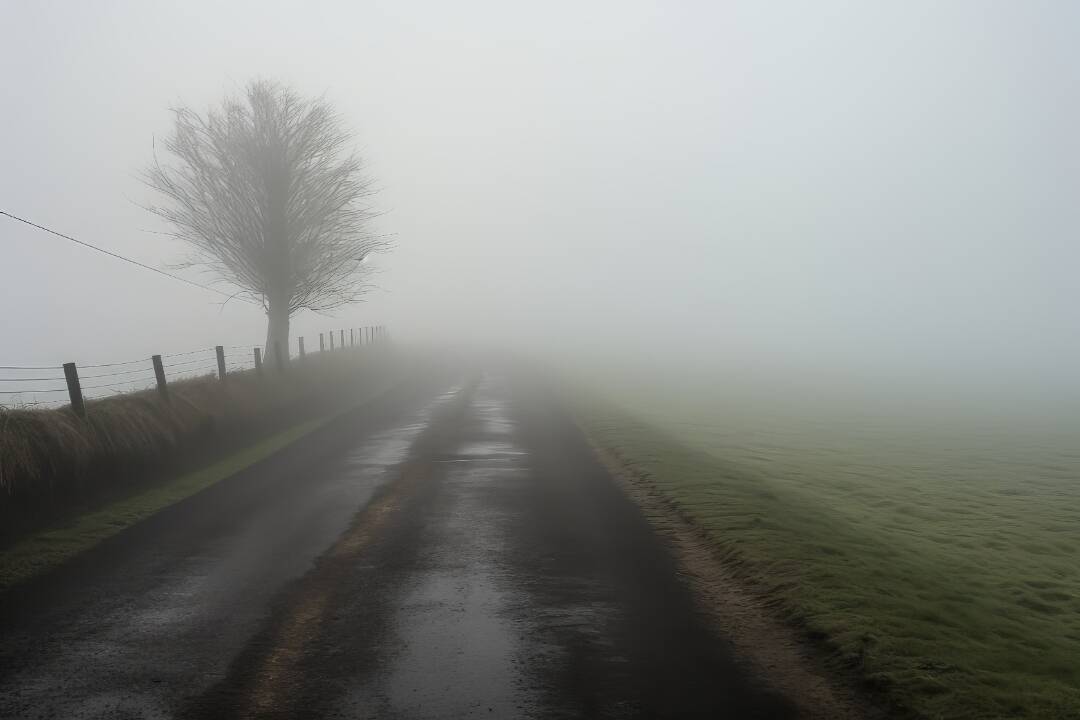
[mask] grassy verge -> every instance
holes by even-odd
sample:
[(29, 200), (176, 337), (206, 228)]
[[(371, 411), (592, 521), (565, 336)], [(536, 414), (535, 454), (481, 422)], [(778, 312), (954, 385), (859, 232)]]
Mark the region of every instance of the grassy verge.
[(1080, 718), (1080, 490), (1075, 481), (1080, 462), (1072, 448), (1041, 441), (1026, 444), (1012, 435), (975, 440), (864, 425), (857, 431), (822, 425), (801, 436), (781, 421), (745, 426), (717, 411), (711, 418), (663, 415), (644, 422), (650, 411), (643, 406), (633, 412), (579, 393), (572, 402), (583, 426), (595, 442), (646, 478), (710, 536), (730, 566), (799, 629), (831, 650), (838, 664), (876, 690), (901, 713), (930, 718)]
[(72, 524), (39, 532), (21, 540), (0, 554), (0, 590), (25, 581), (60, 564), (89, 549), (101, 541), (171, 505), (200, 491), (271, 455), (322, 426), (334, 416), (302, 423), (265, 439), (201, 470), (183, 475), (172, 481), (110, 504), (105, 507), (78, 517)]
[(0, 407), (0, 550), (35, 531), (57, 524), (143, 490), (163, 477), (198, 468), (302, 421), (317, 417), (349, 404), (399, 370), (401, 359), (376, 348), (313, 354), (291, 365), (286, 373), (231, 373), (225, 383), (208, 376), (170, 384), (170, 400), (165, 401), (153, 390), (123, 394), (87, 402), (85, 419), (75, 416), (69, 408), (46, 410)]
[(300, 416), (306, 419), (258, 435), (256, 440), (237, 446), (224, 455), (220, 453), (204, 467), (172, 477), (163, 477), (151, 467), (140, 481), (130, 485), (130, 491), (103, 503), (97, 503), (58, 522), (25, 534), (0, 551), (0, 591), (30, 579), (70, 559), (128, 527), (270, 456), (322, 427), (336, 418), (388, 390), (402, 378), (398, 372), (387, 369), (370, 372), (362, 389), (347, 393), (336, 402), (319, 406), (315, 413), (310, 406)]

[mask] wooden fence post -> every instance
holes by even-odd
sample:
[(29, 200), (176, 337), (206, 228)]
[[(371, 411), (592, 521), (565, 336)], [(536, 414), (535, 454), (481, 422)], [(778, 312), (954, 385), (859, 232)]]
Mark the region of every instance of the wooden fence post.
[(354, 329), (350, 327), (350, 346), (355, 346), (355, 340)]
[(299, 357), (303, 358), (305, 355), (304, 337), (300, 336), (298, 339), (298, 345), (299, 345), (298, 349)]
[(219, 345), (215, 347), (219, 377), (220, 381), (224, 381), (226, 376), (226, 371), (224, 347)]
[(254, 361), (254, 365), (257, 375), (261, 377), (263, 373), (262, 353), (260, 347), (256, 347), (253, 349)]
[(276, 367), (275, 369), (279, 372), (284, 371), (285, 368), (280, 341), (275, 341), (273, 345), (274, 358)]
[(163, 401), (168, 402), (169, 398), (166, 379), (164, 371), (161, 355), (153, 355), (152, 360), (156, 381), (158, 391), (160, 396)]
[(330, 349), (332, 352), (335, 348), (334, 336), (333, 331), (329, 332), (329, 339)]
[(344, 332), (342, 328), (339, 332), (340, 332), (340, 346), (343, 350), (345, 346), (344, 339)]
[(85, 418), (85, 409), (83, 396), (75, 362), (70, 362), (63, 365), (64, 373), (72, 409), (75, 414), (81, 418)]
[(324, 352), (325, 350), (324, 334), (323, 333), (319, 333), (319, 346), (320, 352)]

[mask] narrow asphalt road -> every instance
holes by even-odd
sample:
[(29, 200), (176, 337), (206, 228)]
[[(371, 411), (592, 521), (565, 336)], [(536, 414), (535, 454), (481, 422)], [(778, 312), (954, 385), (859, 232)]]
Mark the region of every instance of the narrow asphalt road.
[(790, 705), (752, 679), (702, 621), (666, 547), (593, 456), (573, 422), (535, 376), (514, 369), (432, 374), (400, 388), (270, 459), (120, 534), (52, 575), (0, 598), (0, 718), (317, 718), (580, 718), (621, 717), (793, 718)]

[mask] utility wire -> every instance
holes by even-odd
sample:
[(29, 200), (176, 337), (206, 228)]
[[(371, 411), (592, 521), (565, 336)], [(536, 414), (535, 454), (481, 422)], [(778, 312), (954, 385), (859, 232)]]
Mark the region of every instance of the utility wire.
[(0, 214), (14, 220), (112, 257), (164, 276), (223, 296), (229, 299), (235, 298), (253, 305), (258, 304), (253, 301), (179, 276), (143, 263), (65, 234), (4, 211), (0, 209)]

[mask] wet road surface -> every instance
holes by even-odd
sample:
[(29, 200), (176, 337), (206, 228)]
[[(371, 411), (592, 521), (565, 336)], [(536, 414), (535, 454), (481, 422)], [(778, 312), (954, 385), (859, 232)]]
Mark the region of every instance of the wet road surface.
[(511, 369), (437, 376), (405, 386), (263, 463), (128, 530), (54, 574), (0, 598), (0, 718), (123, 718), (340, 717), (344, 718), (607, 717), (785, 718), (794, 716), (788, 705), (749, 676), (701, 620), (665, 546), (592, 455), (576, 427), (536, 377)]

